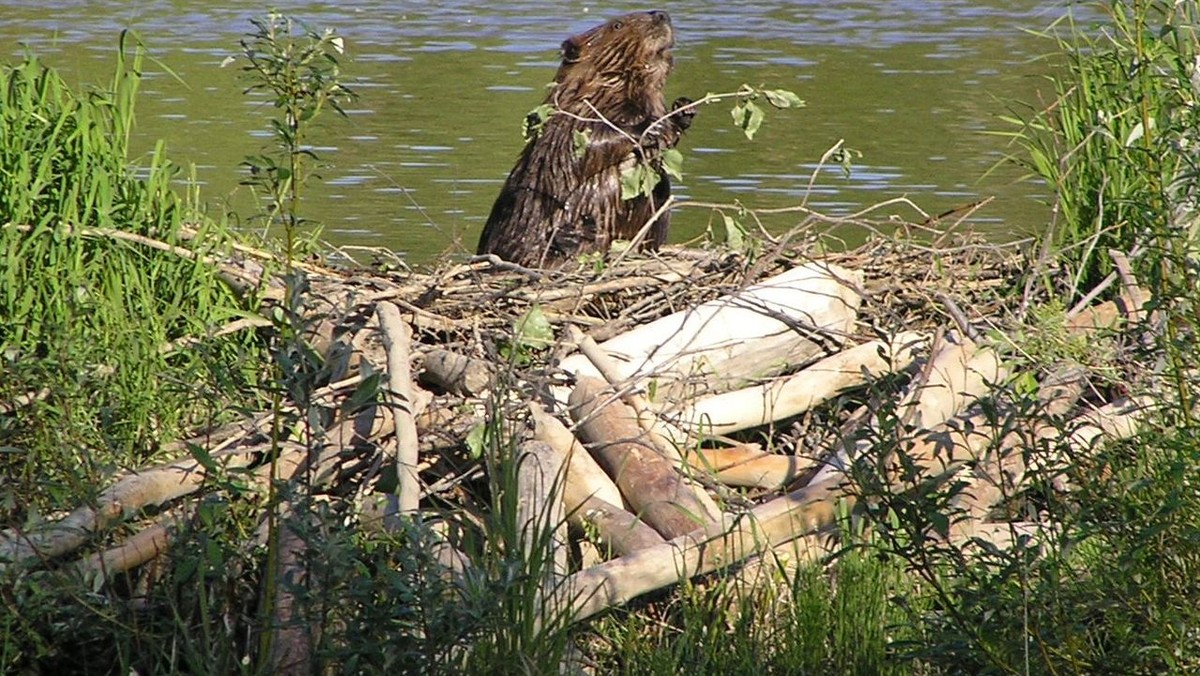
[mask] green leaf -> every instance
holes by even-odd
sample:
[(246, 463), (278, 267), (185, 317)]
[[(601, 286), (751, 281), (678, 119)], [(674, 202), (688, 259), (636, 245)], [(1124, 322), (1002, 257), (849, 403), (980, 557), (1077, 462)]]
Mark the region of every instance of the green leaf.
[(542, 104), (530, 111), (523, 120), (522, 135), (527, 142), (536, 138), (539, 136), (546, 122), (554, 114), (554, 107), (550, 104)]
[(752, 140), (762, 123), (764, 118), (764, 114), (761, 108), (752, 101), (746, 101), (734, 107), (731, 112), (735, 125), (742, 129), (748, 139)]
[(516, 320), (513, 328), (515, 344), (532, 349), (540, 349), (550, 346), (554, 341), (554, 333), (549, 321), (538, 305), (534, 305), (526, 313)]
[(369, 375), (363, 379), (347, 399), (342, 403), (342, 410), (347, 413), (353, 413), (362, 410), (367, 404), (376, 402), (380, 390), (381, 374), (377, 372)]
[(682, 170), (683, 156), (681, 152), (673, 148), (665, 150), (662, 154), (662, 165), (667, 174), (676, 179), (683, 180)]
[(465, 443), (472, 459), (478, 459), (482, 457), (487, 444), (487, 425), (484, 423), (480, 423), (470, 429), (466, 436)]
[(726, 235), (726, 244), (731, 248), (738, 251), (744, 251), (746, 247), (747, 243), (744, 226), (736, 219), (726, 214), (722, 214)]
[(660, 174), (647, 164), (639, 163), (624, 170), (621, 175), (622, 199), (627, 200), (651, 195), (661, 178)]
[(590, 143), (590, 130), (573, 130), (573, 148), (575, 159), (584, 159), (588, 146)]
[(806, 105), (804, 101), (797, 95), (789, 90), (779, 89), (773, 90), (763, 90), (763, 93), (771, 105), (781, 109), (794, 107), (798, 108)]

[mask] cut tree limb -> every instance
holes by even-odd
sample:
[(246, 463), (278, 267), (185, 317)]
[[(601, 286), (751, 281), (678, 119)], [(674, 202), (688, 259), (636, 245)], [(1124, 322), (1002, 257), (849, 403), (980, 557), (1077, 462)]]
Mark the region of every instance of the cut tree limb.
[(664, 537), (635, 516), (622, 508), (596, 497), (589, 497), (576, 511), (578, 522), (598, 537), (601, 544), (605, 544), (619, 556), (665, 543)]
[(796, 416), (848, 390), (862, 386), (877, 378), (906, 369), (914, 361), (916, 354), (928, 341), (926, 334), (915, 332), (901, 332), (889, 340), (877, 340), (862, 344), (821, 360), (794, 375), (765, 384), (703, 398), (683, 407), (674, 418), (680, 426), (694, 434), (723, 435)]
[[(653, 403), (691, 398), (698, 393), (731, 390), (753, 379), (807, 363), (840, 345), (852, 330), (861, 298), (858, 290), (863, 274), (830, 264), (806, 263), (738, 292), (650, 322), (602, 343), (600, 347), (618, 364), (622, 380), (635, 377), (655, 380)], [(601, 375), (584, 354), (566, 358), (561, 366), (572, 374), (594, 376)], [(561, 390), (555, 394), (562, 402), (568, 394)]]
[(435, 349), (427, 351), (422, 359), (422, 371), (420, 375), (421, 380), (449, 392), (467, 396), (479, 396), (491, 387), (493, 375), (490, 363), (485, 361), (471, 358), (446, 349)]
[(660, 455), (646, 439), (646, 434), (638, 424), (636, 414), (627, 406), (616, 399), (611, 390), (603, 382), (593, 378), (581, 377), (570, 397), (570, 410), (581, 435), (600, 464), (613, 478), (625, 499), (639, 517), (665, 537), (674, 537), (719, 520), (720, 511), (703, 489), (691, 485), (676, 471), (672, 462)]
[(76, 563), (77, 569), (86, 576), (99, 575), (110, 577), (126, 572), (155, 558), (169, 549), (180, 528), (181, 519), (178, 513), (170, 512), (115, 547), (89, 556)]
[(733, 446), (716, 449), (697, 449), (689, 451), (686, 460), (693, 468), (710, 473), (721, 483), (731, 486), (777, 489), (797, 479), (814, 466), (815, 460), (805, 457), (768, 453), (751, 446)]
[(535, 425), (534, 438), (547, 443), (566, 459), (567, 465), (566, 479), (563, 492), (563, 500), (568, 513), (575, 513), (591, 496), (619, 507), (624, 504), (618, 487), (572, 433), (556, 418), (535, 403), (530, 406), (531, 416)]

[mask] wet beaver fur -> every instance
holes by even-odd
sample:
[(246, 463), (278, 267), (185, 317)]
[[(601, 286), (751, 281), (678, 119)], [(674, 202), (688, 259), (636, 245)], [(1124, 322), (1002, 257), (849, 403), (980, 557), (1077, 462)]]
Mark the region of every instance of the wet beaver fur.
[[(607, 252), (614, 240), (632, 240), (667, 200), (672, 188), (662, 168), (661, 152), (674, 146), (695, 115), (688, 99), (676, 99), (669, 118), (662, 91), (673, 64), (674, 33), (668, 13), (659, 11), (629, 14), (567, 39), (562, 45), (562, 61), (546, 103), (554, 110), (523, 150), (494, 205), (478, 245), (478, 254), (495, 254), (504, 259), (530, 267), (551, 267), (588, 252)], [(651, 194), (622, 200), (621, 171), (645, 161), (660, 177)], [(653, 222), (642, 245), (656, 250), (666, 239), (670, 215), (664, 212)], [(587, 147), (578, 147), (585, 137)]]

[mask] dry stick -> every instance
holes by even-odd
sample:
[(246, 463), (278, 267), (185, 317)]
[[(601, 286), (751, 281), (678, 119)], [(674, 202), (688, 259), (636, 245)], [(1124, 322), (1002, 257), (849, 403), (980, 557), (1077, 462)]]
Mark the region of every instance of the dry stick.
[[(525, 560), (531, 562), (539, 560), (542, 564), (540, 585), (541, 593), (536, 601), (539, 606), (534, 614), (538, 619), (548, 617), (544, 609), (557, 607), (559, 601), (554, 597), (564, 591), (560, 585), (567, 572), (567, 545), (562, 493), (565, 467), (564, 458), (545, 442), (532, 440), (521, 443), (517, 455), (517, 524)], [(544, 544), (546, 551), (539, 551)]]
[(1149, 294), (1139, 286), (1134, 272), (1127, 256), (1117, 250), (1110, 250), (1109, 254), (1113, 261), (1117, 272), (1122, 282), (1122, 290), (1120, 296), (1127, 322), (1136, 324), (1144, 320), (1146, 314), (1144, 307), (1149, 298)]
[(1077, 417), (1069, 438), (1072, 453), (1078, 455), (1090, 455), (1101, 438), (1122, 439), (1131, 437), (1136, 434), (1141, 421), (1156, 404), (1150, 397), (1121, 398), (1120, 399), (1098, 408), (1085, 412)]
[(122, 230), (99, 228), (73, 228), (70, 230), (81, 236), (111, 239), (139, 244), (143, 246), (175, 255), (184, 259), (201, 262), (216, 269), (219, 276), (237, 291), (243, 292), (255, 287), (262, 283), (261, 277), (249, 273), (208, 256), (201, 255), (187, 248), (171, 245), (155, 239)]
[(396, 455), (394, 459), (398, 480), (396, 494), (399, 500), (399, 515), (413, 515), (418, 511), (420, 490), (417, 472), (419, 448), (414, 413), (414, 399), (409, 361), (410, 347), (412, 334), (411, 329), (401, 318), (399, 309), (393, 303), (381, 302), (376, 305), (376, 311), (387, 356), (387, 367), (385, 373), (385, 390), (389, 404), (393, 410), (397, 444)]
[(578, 424), (578, 430), (600, 463), (615, 481), (626, 500), (640, 517), (666, 537), (673, 537), (719, 521), (720, 511), (704, 491), (689, 484), (674, 468), (673, 463), (662, 456), (645, 439), (646, 435), (636, 421), (636, 414), (624, 404), (610, 400), (611, 392), (602, 381), (582, 376), (570, 396), (570, 413)]
[[(54, 558), (82, 546), (95, 533), (148, 506), (160, 505), (193, 492), (199, 488), (208, 476), (202, 462), (189, 458), (143, 470), (120, 481), (100, 494), (94, 507), (81, 506), (59, 521), (42, 525), (27, 534), (13, 528), (0, 533), (0, 574), (9, 567), (23, 565), (42, 559)], [(263, 451), (262, 446), (211, 453), (212, 460), (228, 470), (246, 468), (255, 463)]]
[[(1006, 491), (1020, 483), (1026, 470), (1022, 455), (1012, 451), (1030, 439), (1055, 439), (1061, 437), (1062, 428), (1047, 420), (1064, 417), (1085, 390), (1087, 373), (1082, 367), (1071, 366), (1054, 373), (1044, 381), (1037, 395), (1044, 405), (1039, 413), (1043, 418), (1031, 425), (1024, 436), (1016, 431), (1008, 433), (996, 449), (987, 451), (972, 486), (953, 501), (953, 506), (966, 509), (966, 516), (951, 530), (961, 535), (978, 529), (988, 510), (1004, 498)], [(1137, 285), (1126, 258), (1118, 252), (1110, 251), (1123, 284), (1121, 309), (1112, 300), (1092, 306), (1075, 314), (1067, 323), (1069, 331), (1077, 335), (1090, 335), (1101, 329), (1116, 330), (1125, 321), (1134, 322), (1141, 318), (1149, 295)], [(977, 431), (987, 431), (984, 424)]]
[(249, 328), (255, 328), (270, 327), (274, 325), (272, 321), (263, 317), (249, 317), (230, 322), (214, 329), (203, 336), (185, 336), (161, 345), (159, 351), (162, 355), (170, 354), (199, 343), (204, 340), (216, 338)]

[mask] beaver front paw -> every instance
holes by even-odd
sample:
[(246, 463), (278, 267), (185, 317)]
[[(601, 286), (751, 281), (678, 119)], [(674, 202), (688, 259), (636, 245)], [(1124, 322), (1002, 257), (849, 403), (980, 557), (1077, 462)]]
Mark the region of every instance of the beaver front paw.
[(672, 119), (679, 131), (684, 131), (690, 127), (696, 114), (697, 109), (693, 105), (694, 101), (686, 97), (679, 97), (672, 103)]

